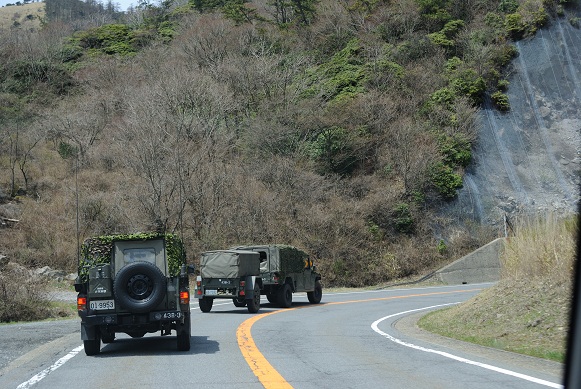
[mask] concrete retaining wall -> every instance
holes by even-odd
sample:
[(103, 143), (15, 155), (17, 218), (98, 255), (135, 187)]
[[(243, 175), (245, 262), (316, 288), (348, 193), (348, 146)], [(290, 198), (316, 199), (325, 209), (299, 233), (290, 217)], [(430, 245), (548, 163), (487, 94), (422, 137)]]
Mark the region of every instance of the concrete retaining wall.
[(504, 247), (505, 238), (500, 238), (495, 240), (439, 270), (434, 274), (434, 278), (446, 284), (459, 284), (489, 282), (497, 282), (500, 278), (500, 255)]

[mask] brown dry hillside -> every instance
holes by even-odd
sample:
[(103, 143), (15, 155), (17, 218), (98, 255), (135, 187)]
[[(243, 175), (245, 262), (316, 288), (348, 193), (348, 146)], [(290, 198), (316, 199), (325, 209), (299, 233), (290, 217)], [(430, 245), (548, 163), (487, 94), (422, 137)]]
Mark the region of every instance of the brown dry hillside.
[(43, 3), (28, 3), (30, 4), (5, 6), (0, 8), (0, 29), (18, 28), (33, 29), (37, 29), (40, 25), (40, 19), (44, 16), (45, 4)]

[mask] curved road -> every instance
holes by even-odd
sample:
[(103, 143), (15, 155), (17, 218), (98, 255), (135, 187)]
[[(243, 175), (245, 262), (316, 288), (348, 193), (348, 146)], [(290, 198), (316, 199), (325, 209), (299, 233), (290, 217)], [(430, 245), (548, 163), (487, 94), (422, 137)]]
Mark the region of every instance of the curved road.
[[(164, 387), (235, 388), (457, 388), (529, 388), (560, 387), (560, 364), (540, 360), (468, 345), (425, 334), (414, 328), (413, 317), (443, 305), (465, 301), (490, 285), (484, 284), (334, 293), (324, 293), (322, 304), (310, 305), (304, 294), (293, 295), (293, 308), (281, 310), (264, 301), (259, 314), (250, 315), (245, 308), (235, 308), (230, 301), (216, 300), (212, 312), (204, 314), (192, 302), (192, 349), (185, 353), (176, 351), (175, 336), (165, 337), (149, 335), (142, 339), (131, 339), (122, 335), (112, 344), (104, 345), (98, 357), (87, 357), (82, 350), (77, 320), (47, 323), (42, 325), (60, 328), (66, 334), (12, 358), (0, 371), (0, 388), (62, 388), (68, 385), (83, 388), (154, 388)], [(14, 332), (16, 325), (0, 326), (1, 345)]]

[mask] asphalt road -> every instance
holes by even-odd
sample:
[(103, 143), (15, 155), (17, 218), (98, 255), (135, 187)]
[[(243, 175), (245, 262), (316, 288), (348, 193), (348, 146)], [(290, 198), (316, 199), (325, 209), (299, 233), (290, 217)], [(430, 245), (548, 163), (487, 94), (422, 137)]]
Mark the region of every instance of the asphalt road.
[[(86, 357), (81, 346), (78, 320), (0, 326), (0, 388), (61, 388), (69, 386), (84, 388), (154, 388), (165, 387), (232, 388), (433, 388), (528, 388), (559, 387), (562, 365), (470, 345), (426, 334), (415, 327), (414, 322), (419, 315), (440, 305), (460, 302), (470, 298), (489, 285), (462, 285), (450, 287), (435, 287), (324, 294), (322, 304), (310, 305), (304, 294), (293, 295), (293, 308), (281, 310), (264, 301), (258, 315), (249, 314), (245, 308), (235, 308), (230, 301), (216, 300), (211, 313), (200, 313), (196, 303), (192, 302), (192, 349), (188, 352), (177, 352), (175, 336), (162, 337), (151, 334), (141, 339), (131, 339), (122, 335), (112, 344), (104, 345), (99, 356)], [(23, 341), (11, 342), (12, 337), (29, 339), (20, 347), (16, 346)], [(19, 336), (24, 330), (28, 331), (25, 336)]]

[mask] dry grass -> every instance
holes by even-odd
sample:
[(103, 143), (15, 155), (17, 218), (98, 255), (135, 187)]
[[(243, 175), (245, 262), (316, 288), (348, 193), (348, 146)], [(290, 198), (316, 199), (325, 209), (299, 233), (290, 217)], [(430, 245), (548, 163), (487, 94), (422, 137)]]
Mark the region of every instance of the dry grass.
[(44, 297), (46, 290), (46, 282), (30, 275), (28, 271), (22, 267), (18, 266), (7, 267), (0, 270), (0, 322), (39, 320), (52, 316)]
[(45, 3), (30, 3), (22, 5), (5, 6), (0, 8), (0, 30), (4, 30), (13, 28), (28, 29), (38, 29), (40, 26), (40, 19), (44, 17)]
[(568, 324), (577, 231), (577, 218), (561, 220), (554, 215), (547, 215), (543, 218), (535, 218), (523, 220), (516, 226), (516, 236), (509, 239), (501, 261), (503, 265), (502, 279), (498, 284), (465, 303), (452, 308), (432, 313), (422, 318), (419, 323), (422, 328), (442, 335), (493, 347), (563, 362), (566, 352), (566, 339)]
[(543, 217), (526, 218), (517, 223), (515, 230), (516, 237), (509, 239), (504, 254), (501, 258), (504, 279), (527, 279), (539, 277), (549, 277), (560, 282), (567, 282), (572, 278), (575, 253), (575, 240), (577, 225), (577, 219), (560, 220), (555, 214), (550, 214)]

